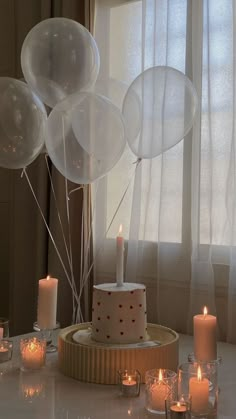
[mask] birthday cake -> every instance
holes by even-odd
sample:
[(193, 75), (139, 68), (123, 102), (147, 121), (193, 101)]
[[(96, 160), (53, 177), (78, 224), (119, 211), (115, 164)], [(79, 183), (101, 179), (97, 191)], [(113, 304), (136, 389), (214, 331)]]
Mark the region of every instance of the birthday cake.
[(93, 288), (92, 326), (92, 339), (98, 342), (114, 344), (125, 344), (138, 343), (147, 340), (147, 326), (146, 303), (146, 289), (143, 284), (129, 283), (124, 283), (118, 287), (116, 283), (110, 283), (106, 284), (95, 285)]

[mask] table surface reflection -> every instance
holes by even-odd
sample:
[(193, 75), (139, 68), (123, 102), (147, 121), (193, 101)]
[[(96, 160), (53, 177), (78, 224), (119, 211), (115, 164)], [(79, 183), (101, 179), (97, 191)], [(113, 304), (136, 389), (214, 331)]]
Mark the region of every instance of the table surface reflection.
[[(141, 386), (141, 393), (139, 397), (131, 398), (119, 397), (118, 386), (92, 384), (80, 382), (61, 374), (57, 367), (57, 353), (47, 354), (47, 366), (38, 372), (27, 373), (20, 371), (19, 348), (20, 337), (15, 337), (13, 357), (12, 361), (0, 364), (0, 419), (119, 419), (134, 418), (139, 419), (155, 418), (159, 416), (148, 414), (145, 410), (145, 400), (144, 385)], [(219, 378), (220, 392), (218, 414), (217, 418), (224, 419), (236, 419), (236, 402), (235, 398), (236, 380), (236, 346), (219, 342), (217, 351), (222, 358), (222, 362), (219, 368)], [(193, 339), (189, 336), (180, 335), (180, 363), (186, 362), (188, 354), (192, 352), (193, 346)]]

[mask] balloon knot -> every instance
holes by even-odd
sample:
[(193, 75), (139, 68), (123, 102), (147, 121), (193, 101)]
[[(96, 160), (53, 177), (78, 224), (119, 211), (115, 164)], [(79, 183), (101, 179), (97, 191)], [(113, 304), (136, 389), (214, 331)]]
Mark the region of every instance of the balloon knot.
[(138, 158), (134, 163), (133, 161), (133, 164), (137, 164), (138, 165), (142, 160), (142, 158)]

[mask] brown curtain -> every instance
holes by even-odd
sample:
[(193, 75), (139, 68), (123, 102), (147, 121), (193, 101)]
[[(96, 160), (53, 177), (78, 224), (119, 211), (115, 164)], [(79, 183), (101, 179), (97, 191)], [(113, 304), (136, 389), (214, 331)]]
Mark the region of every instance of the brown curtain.
[[(0, 169), (0, 184), (1, 188), (0, 201), (0, 243), (1, 248), (0, 263), (1, 286), (0, 301), (0, 316), (7, 316), (10, 320), (10, 334), (14, 335), (32, 331), (32, 326), (36, 318), (38, 280), (49, 273), (59, 279), (58, 296), (58, 320), (63, 327), (70, 324), (72, 320), (72, 297), (71, 290), (54, 247), (48, 235), (40, 213), (25, 177), (21, 177), (21, 171), (15, 170)], [(71, 18), (85, 25), (88, 2), (75, 0), (43, 0), (39, 1), (25, 0), (0, 0), (0, 76), (21, 78), (20, 54), (23, 41), (30, 29), (40, 21), (50, 17), (62, 16)], [(44, 215), (48, 222), (61, 256), (67, 267), (64, 247), (58, 219), (58, 214), (52, 192), (45, 161), (45, 157), (42, 153), (26, 170)], [(69, 205), (70, 213), (71, 240), (73, 252), (74, 272), (78, 288), (79, 288), (80, 268), (81, 231), (82, 209), (85, 204), (83, 190), (72, 193)], [(60, 215), (68, 237), (68, 231), (65, 192), (65, 179), (51, 165), (51, 171)], [(90, 316), (88, 292), (86, 298), (84, 306), (88, 317)], [(68, 184), (69, 190), (79, 186)]]

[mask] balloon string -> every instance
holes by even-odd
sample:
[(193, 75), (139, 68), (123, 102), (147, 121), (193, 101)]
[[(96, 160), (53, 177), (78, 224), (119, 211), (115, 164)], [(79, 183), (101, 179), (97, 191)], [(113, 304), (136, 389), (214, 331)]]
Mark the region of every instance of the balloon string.
[[(49, 155), (45, 154), (45, 160), (51, 187), (52, 192), (54, 199), (55, 204), (60, 227), (61, 229), (63, 240), (67, 257), (71, 273), (72, 271), (73, 273), (73, 268), (71, 265), (71, 260), (70, 258), (64, 230), (57, 201), (55, 190), (53, 182), (51, 173), (48, 162), (48, 156)], [(74, 293), (77, 294), (76, 288), (74, 288), (73, 291), (73, 296), (74, 298)], [(72, 281), (73, 287), (74, 285)]]
[(68, 186), (68, 182), (67, 177), (68, 179), (67, 172), (66, 155), (65, 134), (65, 130), (64, 117), (62, 114), (62, 135), (63, 141), (64, 157), (65, 175), (66, 173), (65, 180), (66, 200), (66, 211), (67, 217), (68, 231), (69, 245), (70, 265), (71, 275), (71, 279), (73, 286), (74, 291), (72, 296), (73, 312), (73, 323), (76, 310), (75, 305), (75, 300), (74, 302), (75, 294), (74, 296), (75, 293), (77, 297), (77, 292), (76, 285), (74, 277), (73, 266), (72, 246), (71, 235), (70, 222), (69, 203)]
[(76, 191), (83, 189), (84, 186), (82, 186), (84, 185), (80, 186), (69, 191), (68, 198), (68, 200), (70, 200), (69, 195), (70, 197), (70, 194), (74, 193)]
[[(142, 160), (140, 157), (134, 164), (136, 164), (134, 172), (130, 179), (128, 184), (123, 194), (116, 210), (113, 216), (105, 233), (103, 237), (103, 241), (109, 231), (112, 224), (122, 204), (129, 188), (134, 177), (138, 167)], [(78, 294), (79, 300), (80, 300), (83, 289), (83, 288), (85, 285), (94, 266), (95, 262), (96, 259), (100, 251), (100, 248), (96, 253), (95, 257), (88, 271), (86, 276), (83, 281), (82, 287), (80, 289), (79, 296)]]
[[(47, 222), (45, 218), (41, 208), (38, 200), (36, 196), (29, 178), (25, 167), (22, 172), (21, 176), (21, 178), (24, 174), (26, 178), (29, 186), (34, 198), (39, 210), (43, 220), (46, 228), (53, 244), (56, 252), (63, 268), (64, 272), (66, 276), (73, 293), (72, 281), (71, 283), (71, 281), (65, 266), (62, 259), (59, 251), (57, 247), (54, 239)], [(78, 299), (78, 298), (77, 294), (75, 298)]]
[[(86, 274), (87, 270), (89, 252), (92, 232), (93, 221), (94, 219), (95, 205), (93, 206), (92, 211), (92, 216), (90, 217), (88, 222), (87, 217), (88, 212), (86, 207), (85, 209), (83, 204), (82, 216), (81, 239), (81, 260), (82, 262), (80, 268), (80, 284), (81, 294), (79, 298), (79, 304), (77, 314), (77, 323), (80, 319), (83, 323), (83, 316), (81, 308), (81, 298), (82, 294), (87, 278)], [(83, 202), (87, 203), (87, 198), (85, 195), (86, 190), (84, 185), (83, 188)], [(90, 212), (91, 202), (90, 193), (89, 194), (89, 198), (88, 207)], [(89, 226), (89, 231), (86, 235), (85, 228), (87, 226)], [(95, 191), (95, 197), (97, 194), (98, 184)], [(86, 246), (84, 246), (85, 239), (86, 237)], [(91, 223), (90, 221), (91, 218)]]
[[(83, 207), (83, 215), (84, 225), (89, 227), (89, 231), (86, 235), (86, 248), (84, 254), (84, 267), (82, 276), (81, 287), (80, 289), (81, 291), (79, 295), (81, 295), (83, 291), (85, 285), (89, 277), (91, 271), (91, 267), (89, 271), (87, 270), (89, 254), (91, 240), (93, 223), (95, 216), (94, 218), (95, 208), (95, 204), (92, 209), (91, 216), (90, 218), (90, 214), (91, 213), (86, 210), (85, 212)], [(89, 210), (90, 212), (91, 204), (91, 194), (89, 190), (89, 197), (88, 204)], [(95, 190), (95, 196), (97, 196), (98, 187), (98, 183)], [(89, 221), (87, 221), (87, 215), (89, 219)], [(87, 198), (86, 200), (84, 199), (85, 202), (87, 202)]]

